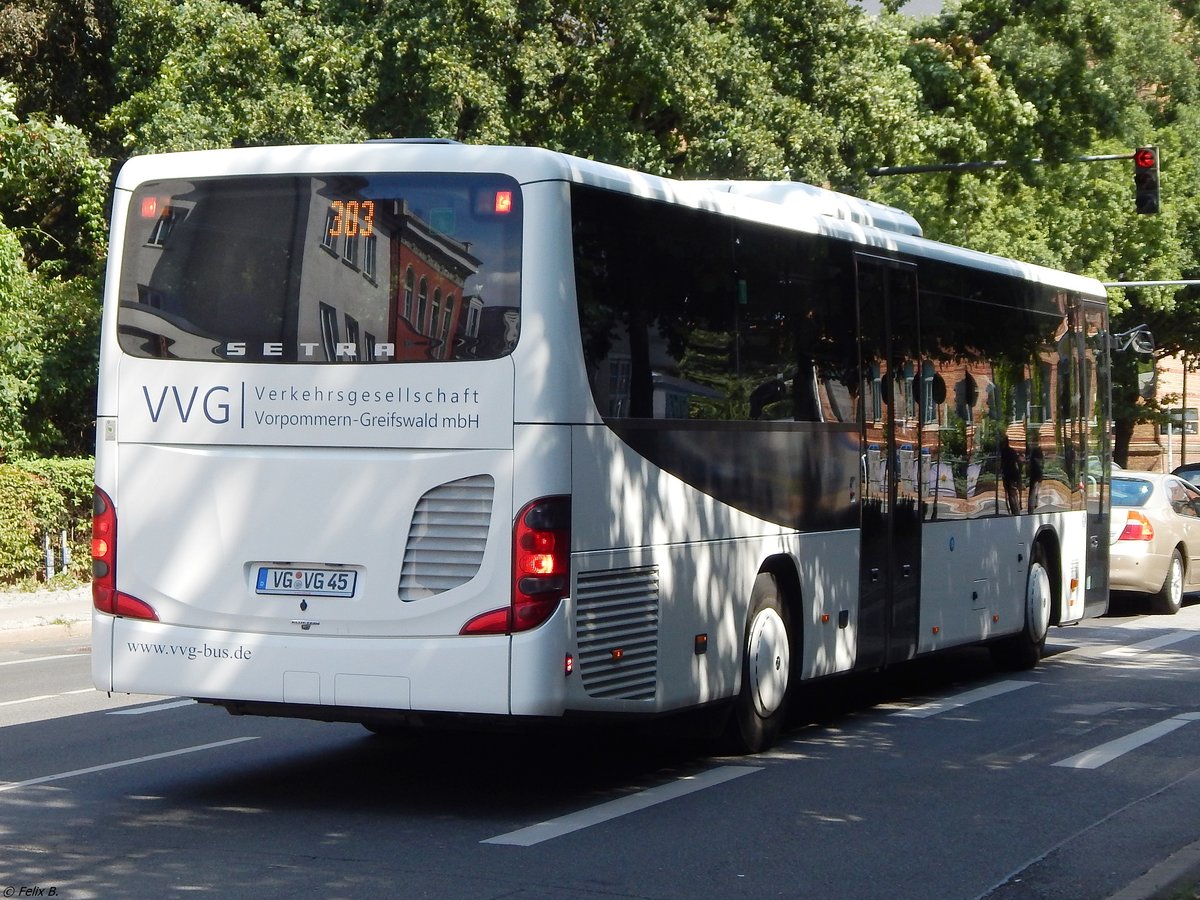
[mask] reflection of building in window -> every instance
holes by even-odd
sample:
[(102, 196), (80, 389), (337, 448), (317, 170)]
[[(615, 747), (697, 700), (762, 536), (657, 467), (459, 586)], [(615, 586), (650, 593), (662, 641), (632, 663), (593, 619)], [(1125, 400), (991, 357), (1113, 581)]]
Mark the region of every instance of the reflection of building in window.
[(468, 341), (474, 341), (478, 338), (483, 300), (477, 296), (464, 297), (467, 312), (465, 323), (465, 327), (461, 329), (461, 336)]
[(326, 214), (326, 218), (321, 240), (321, 246), (332, 253), (337, 254), (335, 236), (338, 218), (331, 207)]
[(377, 239), (374, 233), (365, 238), (365, 248), (363, 266), (363, 271), (365, 275), (373, 281), (377, 279), (377, 263), (376, 259), (377, 247)]
[(424, 276), (420, 280), (418, 288), (417, 311), (415, 320), (412, 323), (418, 333), (425, 334), (425, 329), (428, 298), (428, 281)]
[(327, 359), (332, 360), (336, 359), (336, 350), (339, 339), (337, 313), (333, 307), (321, 301), (319, 308), (322, 341)]
[(629, 397), (629, 387), (631, 371), (631, 361), (627, 358), (617, 358), (611, 357), (607, 360), (609, 369), (609, 382), (608, 415), (621, 417), (626, 413)]
[(150, 246), (163, 246), (167, 241), (174, 227), (176, 220), (176, 212), (175, 207), (169, 205), (164, 207), (160, 216), (156, 221), (147, 242)]
[(345, 315), (346, 337), (346, 342), (353, 345), (355, 357), (361, 358), (361, 348), (359, 344), (360, 331), (358, 321), (348, 314)]
[[(183, 341), (179, 335), (203, 336), (203, 346), (193, 358), (210, 358), (213, 345), (245, 348), (229, 358), (276, 362), (332, 362), (348, 360), (432, 360), (476, 357), (485, 299), (508, 304), (496, 315), (495, 346), (510, 351), (505, 336), (517, 333), (509, 312), (517, 309), (517, 256), (512, 234), (498, 220), (463, 218), (472, 198), (468, 191), (435, 191), (437, 204), (458, 204), (441, 212), (444, 222), (458, 237), (436, 231), (414, 209), (438, 208), (425, 187), (413, 187), (398, 176), (385, 177), (384, 199), (375, 199), (370, 177), (334, 174), (330, 176), (268, 176), (156, 184), (154, 194), (139, 195), (126, 226), (126, 244), (131, 250), (118, 287), (123, 308), (140, 307), (137, 329), (150, 333), (158, 327), (166, 339), (150, 346), (139, 337), (122, 343), (132, 353), (158, 356), (164, 343), (175, 353), (193, 353), (194, 340)], [(371, 333), (380, 356), (367, 355), (360, 335)], [(481, 256), (504, 255), (485, 272)], [(357, 321), (359, 337), (338, 334)], [(416, 310), (418, 281), (424, 284), (422, 309)], [(120, 334), (132, 334), (133, 325), (121, 325)], [(370, 210), (355, 218), (352, 210)]]
[(443, 340), (448, 340), (452, 332), (453, 318), (455, 301), (454, 294), (449, 294), (446, 299), (440, 336)]
[(935, 371), (931, 363), (927, 361), (922, 364), (920, 408), (922, 412), (922, 423), (927, 425), (937, 423), (937, 410), (934, 400), (934, 390), (933, 390)]
[(391, 243), (392, 269), (405, 271), (403, 295), (395, 300), (398, 313), (390, 339), (396, 344), (396, 358), (403, 360), (469, 358), (476, 355), (483, 303), (480, 297), (477, 310), (465, 304), (454, 304), (454, 297), (465, 292), (466, 280), (480, 271), (482, 262), (470, 253), (468, 247), (429, 225), (404, 203), (399, 203), (398, 226)]
[(164, 304), (164, 299), (163, 294), (144, 285), (138, 283), (138, 302), (156, 309), (161, 309)]
[(403, 318), (411, 322), (413, 315), (413, 307), (415, 288), (415, 274), (413, 269), (410, 265), (406, 270), (403, 303)]

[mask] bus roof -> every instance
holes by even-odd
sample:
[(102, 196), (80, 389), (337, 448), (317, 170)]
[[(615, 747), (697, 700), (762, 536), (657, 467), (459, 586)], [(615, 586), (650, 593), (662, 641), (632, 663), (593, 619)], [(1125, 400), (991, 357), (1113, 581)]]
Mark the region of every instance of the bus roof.
[(1019, 278), (1103, 300), (1108, 296), (1098, 280), (923, 238), (918, 221), (903, 210), (796, 182), (732, 181), (685, 181), (656, 176), (540, 148), (458, 144), (439, 141), (381, 141), (349, 145), (302, 145), (194, 151), (133, 157), (122, 168), (115, 183), (118, 190), (132, 190), (140, 183), (164, 179), (288, 173), (419, 171), (504, 172), (523, 184), (558, 180), (588, 185), (650, 199), (669, 202), (840, 239), (875, 249), (927, 258)]

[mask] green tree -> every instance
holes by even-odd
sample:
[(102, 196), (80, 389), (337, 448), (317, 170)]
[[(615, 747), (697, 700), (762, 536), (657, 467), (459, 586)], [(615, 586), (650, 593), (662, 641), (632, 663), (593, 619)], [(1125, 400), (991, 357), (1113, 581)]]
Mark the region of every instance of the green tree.
[(21, 99), (16, 111), (23, 119), (36, 115), (51, 120), (58, 118), (91, 134), (91, 129), (112, 104), (113, 76), (112, 40), (115, 22), (114, 0), (7, 0), (0, 7), (0, 80), (8, 81), (17, 87)]
[(318, 0), (265, 0), (254, 9), (221, 0), (125, 0), (118, 18), (115, 54), (125, 62), (116, 77), (116, 95), (121, 98), (104, 121), (114, 143), (128, 153), (137, 153), (279, 143), (312, 143), (361, 139), (366, 135), (357, 124), (368, 98), (370, 42), (365, 40), (366, 31), (356, 31), (323, 18)]
[(0, 334), (5, 335), (6, 351), (0, 358), (0, 458), (20, 454), (77, 455), (91, 452), (99, 310), (99, 276), (104, 255), (104, 203), (107, 192), (107, 167), (89, 153), (83, 133), (59, 120), (48, 122), (37, 114), (22, 123), (15, 114), (16, 96), (9, 84), (0, 81)]

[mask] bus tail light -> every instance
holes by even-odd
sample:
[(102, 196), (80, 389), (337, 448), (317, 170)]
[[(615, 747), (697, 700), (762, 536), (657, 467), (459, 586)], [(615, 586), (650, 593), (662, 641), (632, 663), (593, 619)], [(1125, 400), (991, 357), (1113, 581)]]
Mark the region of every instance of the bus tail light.
[(93, 604), (97, 610), (113, 615), (157, 621), (157, 615), (147, 603), (115, 590), (116, 537), (117, 525), (115, 510), (110, 497), (97, 487), (94, 492), (93, 521), (91, 548), (93, 575), (92, 588)]
[(1127, 521), (1118, 539), (1122, 541), (1151, 541), (1154, 537), (1154, 530), (1151, 522), (1144, 514), (1131, 510), (1126, 513)]
[(530, 630), (548, 619), (569, 591), (570, 502), (568, 497), (550, 497), (533, 501), (522, 509), (515, 520), (513, 540), (513, 571), (511, 604), (507, 607), (490, 611), (472, 619), (461, 630), (461, 634), (501, 634)]

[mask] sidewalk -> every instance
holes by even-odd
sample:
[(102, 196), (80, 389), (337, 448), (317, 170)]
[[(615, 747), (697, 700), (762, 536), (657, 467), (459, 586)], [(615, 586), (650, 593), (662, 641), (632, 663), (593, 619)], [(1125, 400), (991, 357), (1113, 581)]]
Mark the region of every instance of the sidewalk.
[(22, 643), (36, 640), (79, 639), (83, 644), (91, 641), (91, 593), (90, 584), (67, 590), (47, 590), (31, 592), (0, 592), (0, 644)]

